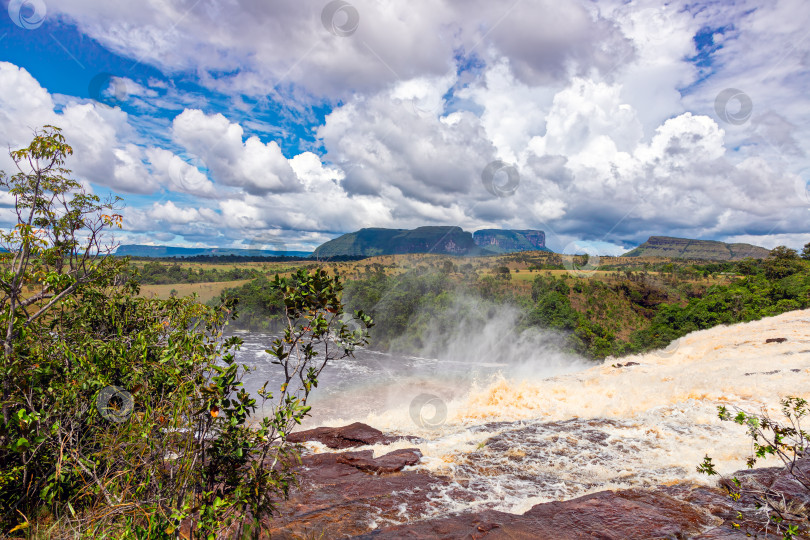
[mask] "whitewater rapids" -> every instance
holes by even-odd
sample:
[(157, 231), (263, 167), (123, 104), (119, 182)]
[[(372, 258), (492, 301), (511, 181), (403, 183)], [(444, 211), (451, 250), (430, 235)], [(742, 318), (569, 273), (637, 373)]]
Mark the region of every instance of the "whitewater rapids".
[[(708, 453), (720, 472), (725, 474), (743, 468), (752, 447), (743, 427), (717, 419), (717, 405), (780, 416), (779, 400), (789, 395), (810, 399), (810, 310), (800, 310), (749, 323), (718, 327), (689, 334), (661, 351), (606, 361), (600, 365), (548, 378), (546, 368), (536, 378), (526, 366), (513, 370), (503, 368), (462, 388), (452, 376), (444, 380), (437, 374), (420, 386), (404, 379), (369, 386), (367, 396), (385, 394), (387, 407), (354, 413), (344, 406), (345, 413), (319, 419), (319, 425), (344, 425), (358, 420), (389, 433), (417, 436), (417, 441), (371, 447), (378, 456), (400, 447), (418, 447), (425, 457), (414, 469), (426, 469), (454, 480), (443, 497), (435, 502), (434, 513), (489, 508), (521, 514), (537, 503), (568, 499), (601, 490), (651, 486), (687, 481), (709, 484), (715, 481), (694, 470)], [(434, 397), (416, 412), (412, 399), (419, 392)], [(330, 451), (317, 443), (309, 444), (314, 451)], [(785, 338), (783, 342), (766, 343), (766, 339)], [(759, 466), (779, 464), (771, 460)]]

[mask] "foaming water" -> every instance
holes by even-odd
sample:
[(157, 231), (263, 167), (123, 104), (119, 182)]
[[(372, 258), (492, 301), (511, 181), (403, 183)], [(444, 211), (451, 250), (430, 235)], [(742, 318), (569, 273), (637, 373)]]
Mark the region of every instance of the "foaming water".
[[(358, 420), (388, 432), (421, 437), (419, 441), (372, 447), (377, 456), (399, 447), (419, 447), (425, 458), (416, 466), (450, 478), (452, 482), (444, 495), (434, 502), (435, 515), (483, 507), (520, 513), (541, 502), (566, 499), (596, 491), (691, 481), (706, 483), (712, 481), (694, 470), (705, 454), (712, 456), (719, 472), (726, 473), (742, 468), (751, 446), (743, 427), (717, 419), (717, 405), (737, 406), (752, 412), (766, 410), (778, 417), (779, 399), (792, 394), (810, 399), (810, 309), (744, 324), (710, 329), (685, 336), (667, 350), (591, 364), (554, 352), (554, 338), (541, 333), (513, 337), (519, 356), (475, 357), (475, 344), (490, 343), (486, 328), (469, 338), (463, 357), (449, 355), (448, 359), (391, 356), (362, 350), (353, 364), (334, 370), (333, 391), (324, 392), (312, 406), (318, 415), (310, 425), (342, 425)], [(413, 398), (421, 394), (432, 395), (441, 402), (430, 411), (414, 415)], [(787, 338), (783, 343), (765, 343), (769, 338)], [(330, 451), (316, 445), (313, 450)]]
[[(518, 309), (507, 306), (483, 305), (477, 301), (460, 296), (452, 308), (458, 315), (453, 326), (442, 330), (432, 329), (423, 336), (424, 346), (418, 355), (392, 354), (366, 349), (356, 350), (354, 357), (331, 363), (321, 375), (318, 387), (311, 396), (312, 416), (305, 421), (307, 426), (330, 425), (348, 418), (381, 416), (391, 411), (405, 413), (398, 426), (405, 430), (411, 422), (411, 402), (420, 395), (429, 395), (444, 403), (456, 402), (500, 374), (521, 378), (536, 379), (583, 369), (594, 364), (560, 350), (561, 336), (557, 333), (533, 328), (519, 332), (514, 331), (520, 322)], [(269, 380), (268, 389), (277, 388), (281, 382), (279, 368), (271, 364), (269, 355), (265, 351), (275, 336), (259, 333), (240, 333), (245, 345), (237, 354), (238, 361), (253, 366), (254, 370), (246, 381), (247, 390), (255, 391)]]

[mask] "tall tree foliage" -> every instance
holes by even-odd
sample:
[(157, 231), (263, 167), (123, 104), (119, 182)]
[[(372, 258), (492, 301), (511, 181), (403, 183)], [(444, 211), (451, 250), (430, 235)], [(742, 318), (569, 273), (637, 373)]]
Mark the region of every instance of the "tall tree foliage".
[(104, 230), (114, 225), (121, 226), (121, 216), (115, 212), (118, 200), (103, 202), (95, 195), (88, 195), (77, 181), (65, 177), (71, 172), (63, 166), (73, 150), (66, 142), (59, 129), (53, 126), (45, 126), (44, 130), (36, 133), (29, 147), (10, 152), (18, 172), (10, 177), (0, 176), (0, 185), (14, 198), (17, 223), (13, 229), (0, 233), (0, 243), (4, 249), (0, 271), (0, 303), (2, 327), (0, 338), (4, 355), (3, 420), (9, 423), (9, 406), (5, 402), (12, 380), (8, 371), (20, 360), (14, 345), (19, 345), (35, 323), (61, 301), (91, 283), (109, 284), (119, 269), (103, 257), (115, 248), (105, 242)]
[[(341, 281), (321, 271), (301, 271), (292, 279), (276, 279), (272, 285), (284, 301), (285, 334), (268, 349), (284, 383), (275, 394), (265, 388), (255, 397), (244, 390), (241, 380), (249, 368), (236, 363), (233, 352), (242, 343), (237, 337), (223, 338), (223, 328), (235, 315), (236, 301), (205, 307), (191, 298), (151, 299), (139, 297), (136, 281), (122, 282), (128, 261), (106, 256), (115, 246), (108, 232), (121, 224), (118, 199), (105, 201), (86, 193), (63, 166), (72, 152), (58, 128), (46, 126), (28, 147), (11, 153), (20, 172), (1, 182), (15, 200), (17, 225), (1, 233), (6, 252), (0, 257), (0, 304), (2, 399), (3, 418), (0, 427), (0, 527), (17, 535), (51, 522), (58, 528), (71, 527), (86, 535), (143, 538), (176, 537), (180, 528), (193, 537), (209, 538), (258, 533), (261, 524), (294, 482), (293, 453), (285, 438), (308, 413), (307, 400), (326, 364), (350, 355), (355, 346), (364, 344), (370, 320), (360, 312), (350, 327), (339, 298)], [(55, 531), (37, 531), (48, 537)], [(260, 410), (269, 414), (256, 418)]]

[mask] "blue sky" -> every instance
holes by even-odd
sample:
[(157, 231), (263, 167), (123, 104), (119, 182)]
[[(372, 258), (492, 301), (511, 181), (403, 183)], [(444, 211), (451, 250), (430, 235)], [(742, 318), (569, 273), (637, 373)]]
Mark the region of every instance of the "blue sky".
[[(0, 20), (0, 137), (8, 147), (24, 146), (35, 128), (49, 122), (63, 127), (76, 152), (69, 166), (93, 193), (120, 195), (126, 202), (121, 243), (310, 249), (338, 234), (364, 227), (408, 228), (423, 225), (459, 225), (468, 230), (497, 227), (543, 229), (552, 250), (570, 250), (588, 243), (602, 253), (618, 253), (656, 234), (799, 247), (810, 240), (807, 146), (809, 131), (810, 10), (799, 0), (764, 2), (545, 1), (489, 2), (418, 1), (409, 3), (185, 0), (148, 1), (139, 5), (91, 0), (13, 0)], [(510, 164), (519, 175), (519, 185), (508, 192), (488, 189), (481, 175), (493, 161)], [(8, 197), (0, 198), (0, 223), (11, 219)], [(11, 171), (11, 161), (2, 155), (0, 169)]]

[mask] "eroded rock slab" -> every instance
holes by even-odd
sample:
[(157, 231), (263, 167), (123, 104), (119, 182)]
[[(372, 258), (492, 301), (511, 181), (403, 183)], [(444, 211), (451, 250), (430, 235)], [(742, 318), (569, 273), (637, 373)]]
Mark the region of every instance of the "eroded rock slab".
[(346, 538), (365, 533), (391, 524), (404, 523), (411, 517), (427, 515), (430, 509), (430, 499), (437, 497), (450, 486), (447, 480), (422, 471), (402, 471), (403, 467), (416, 463), (421, 455), (417, 449), (401, 449), (373, 459), (371, 450), (304, 455), (299, 468), (299, 486), (293, 489), (289, 500), (281, 502), (278, 507), (280, 514), (266, 524), (265, 534), (274, 539), (325, 538)]
[(288, 436), (287, 441), (294, 443), (301, 443), (311, 441), (319, 442), (333, 449), (344, 449), (368, 445), (381, 444), (389, 444), (400, 439), (383, 434), (380, 430), (359, 422), (357, 422), (346, 426), (338, 427), (320, 427), (293, 433)]
[(600, 492), (568, 501), (538, 504), (522, 515), (491, 511), (463, 514), (447, 518), (393, 527), (357, 537), (363, 539), (427, 539), (440, 538), (535, 539), (539, 538), (570, 539), (593, 538), (623, 540), (629, 538), (689, 538), (722, 524), (722, 520), (686, 502), (662, 493), (642, 490)]
[(366, 451), (342, 454), (337, 458), (337, 462), (349, 465), (365, 472), (376, 474), (389, 474), (401, 471), (404, 467), (418, 463), (422, 455), (418, 449), (401, 449), (389, 453), (374, 460), (372, 451)]

